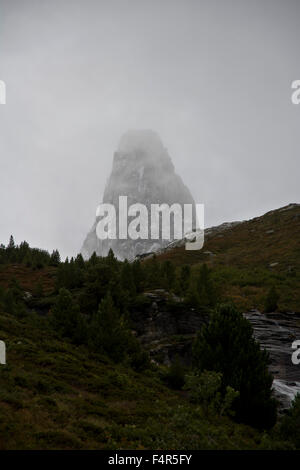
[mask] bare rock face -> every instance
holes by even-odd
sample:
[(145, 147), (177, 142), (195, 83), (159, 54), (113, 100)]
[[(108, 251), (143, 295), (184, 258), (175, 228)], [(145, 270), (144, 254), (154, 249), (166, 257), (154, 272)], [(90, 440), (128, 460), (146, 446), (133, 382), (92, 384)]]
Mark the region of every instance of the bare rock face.
[[(118, 218), (119, 196), (127, 196), (128, 206), (138, 203), (146, 206), (150, 217), (150, 210), (151, 204), (166, 204), (171, 205), (175, 203), (180, 204), (183, 209), (183, 204), (192, 204), (195, 211), (195, 203), (189, 190), (183, 183), (181, 178), (175, 173), (173, 164), (158, 135), (150, 130), (141, 130), (137, 131), (129, 131), (121, 138), (118, 149), (114, 155), (112, 171), (105, 188), (103, 203), (108, 203), (114, 205), (117, 215), (117, 228), (118, 226)], [(136, 256), (144, 253), (153, 252), (168, 245), (173, 239), (173, 232), (168, 240), (162, 239), (161, 233), (158, 240), (144, 239), (119, 239), (117, 234), (117, 239), (100, 240), (97, 236), (96, 229), (100, 217), (97, 217), (83, 244), (81, 252), (85, 258), (89, 258), (95, 251), (98, 256), (106, 256), (110, 248), (119, 259), (132, 259)], [(128, 217), (128, 225), (134, 217)], [(149, 219), (149, 228), (151, 223)]]

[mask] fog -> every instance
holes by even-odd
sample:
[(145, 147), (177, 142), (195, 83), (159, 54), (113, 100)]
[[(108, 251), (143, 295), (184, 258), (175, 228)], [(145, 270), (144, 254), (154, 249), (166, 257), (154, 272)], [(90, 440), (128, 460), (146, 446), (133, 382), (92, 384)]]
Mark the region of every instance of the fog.
[(0, 0), (0, 79), (6, 83), (6, 105), (0, 105), (0, 154), (1, 162), (0, 185), (0, 243), (7, 243), (11, 233), (18, 243), (25, 239), (32, 245), (51, 250), (57, 247), (64, 257), (76, 254), (93, 222), (111, 170), (113, 154), (118, 148), (121, 136), (129, 129), (153, 129), (161, 138), (171, 157), (177, 172), (191, 191), (196, 203), (205, 203), (206, 226), (253, 217), (291, 202), (299, 202), (299, 142), (300, 107), (291, 103), (291, 82), (300, 78), (299, 54), (300, 30), (300, 2), (296, 0), (180, 0)]

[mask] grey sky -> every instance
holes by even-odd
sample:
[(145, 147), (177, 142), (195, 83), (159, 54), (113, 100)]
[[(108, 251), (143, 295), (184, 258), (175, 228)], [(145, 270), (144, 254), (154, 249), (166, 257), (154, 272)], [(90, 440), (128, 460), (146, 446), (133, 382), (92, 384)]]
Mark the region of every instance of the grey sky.
[(101, 200), (105, 184), (111, 169), (113, 153), (122, 134), (132, 128), (149, 128), (158, 132), (168, 150), (176, 168), (198, 203), (206, 203), (206, 226), (228, 221), (249, 218), (291, 202), (299, 202), (299, 143), (300, 107), (291, 103), (291, 81), (300, 78), (299, 48), (300, 38), (300, 2), (295, 0), (53, 0), (0, 0), (0, 79), (7, 83), (7, 105), (0, 105), (0, 154), (1, 162), (0, 185), (0, 241), (6, 244), (12, 232), (18, 243), (25, 238), (31, 245), (49, 249), (58, 248), (64, 256), (77, 254), (87, 232), (93, 223), (96, 207)]

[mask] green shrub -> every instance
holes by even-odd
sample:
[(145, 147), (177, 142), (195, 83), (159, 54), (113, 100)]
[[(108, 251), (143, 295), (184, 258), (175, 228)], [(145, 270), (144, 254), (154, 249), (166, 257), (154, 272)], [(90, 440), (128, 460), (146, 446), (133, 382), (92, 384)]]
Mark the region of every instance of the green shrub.
[(226, 387), (226, 391), (223, 398), (221, 393), (222, 383), (222, 374), (212, 371), (205, 371), (201, 374), (192, 374), (186, 376), (186, 384), (183, 389), (190, 391), (190, 401), (201, 405), (205, 415), (213, 414), (234, 416), (234, 412), (232, 405), (239, 395), (239, 393), (229, 386)]

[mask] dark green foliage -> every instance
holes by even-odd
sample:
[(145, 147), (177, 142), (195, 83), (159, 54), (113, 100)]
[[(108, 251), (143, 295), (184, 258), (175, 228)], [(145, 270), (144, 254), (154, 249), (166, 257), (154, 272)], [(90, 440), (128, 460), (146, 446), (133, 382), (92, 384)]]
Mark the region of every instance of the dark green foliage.
[(114, 305), (111, 295), (107, 293), (107, 297), (103, 298), (99, 306), (98, 312), (94, 314), (91, 322), (89, 336), (89, 341), (93, 349), (99, 352), (106, 353), (116, 361), (121, 361), (124, 357), (124, 351), (127, 338), (127, 331), (126, 331), (124, 319), (117, 310)]
[(195, 368), (199, 371), (209, 370), (222, 373), (223, 394), (227, 386), (231, 386), (234, 390), (239, 391), (240, 395), (235, 405), (236, 416), (238, 420), (262, 428), (269, 428), (273, 426), (276, 420), (276, 403), (271, 395), (272, 377), (268, 370), (268, 355), (266, 351), (261, 351), (258, 343), (253, 338), (251, 325), (232, 305), (223, 305), (214, 312), (208, 325), (199, 333), (194, 345), (193, 351)]
[(9, 288), (9, 289), (12, 293), (13, 297), (17, 303), (23, 300), (24, 295), (24, 291), (21, 286), (18, 280), (14, 278), (10, 281)]
[(81, 315), (80, 310), (78, 304), (74, 301), (70, 292), (66, 289), (60, 289), (57, 299), (51, 311), (51, 322), (56, 331), (62, 335), (68, 337), (78, 343), (84, 342), (86, 338), (86, 328), (84, 320)]
[(5, 292), (4, 297), (4, 303), (3, 301), (4, 309), (5, 311), (11, 314), (15, 314), (17, 309), (17, 305), (15, 300), (14, 298), (13, 291), (9, 289)]
[(206, 264), (202, 264), (200, 268), (199, 272), (192, 276), (188, 274), (189, 271), (186, 266), (183, 272), (183, 267), (182, 269), (180, 277), (189, 277), (189, 281), (188, 285), (186, 280), (184, 283), (184, 299), (187, 305), (198, 308), (203, 309), (210, 310), (216, 305), (218, 298), (217, 294), (217, 290), (211, 278), (211, 271)]
[(89, 261), (89, 265), (96, 265), (98, 260), (96, 253), (97, 252), (93, 252), (93, 253), (90, 258)]
[(24, 316), (26, 313), (26, 308), (24, 304), (24, 292), (18, 281), (15, 279), (11, 279), (8, 289), (2, 291), (1, 298), (2, 296), (2, 303), (4, 310), (11, 314), (20, 316)]
[(227, 386), (224, 394), (222, 394), (222, 373), (211, 371), (205, 371), (200, 374), (191, 374), (186, 376), (186, 383), (184, 389), (189, 391), (190, 400), (195, 403), (201, 405), (205, 416), (218, 414), (220, 416), (225, 415), (234, 416), (233, 404), (240, 394), (231, 387)]
[(287, 414), (283, 417), (279, 427), (280, 436), (285, 440), (290, 441), (294, 445), (295, 449), (300, 449), (300, 394), (298, 393), (293, 402), (292, 407), (288, 410)]
[(75, 265), (76, 263), (77, 268), (82, 269), (86, 268), (85, 267), (85, 263), (83, 258), (81, 254), (78, 254), (75, 260)]
[(163, 284), (165, 288), (170, 292), (173, 288), (175, 284), (176, 276), (174, 264), (171, 261), (167, 260), (162, 265), (162, 274)]
[(180, 285), (182, 293), (185, 295), (188, 289), (190, 283), (191, 275), (191, 267), (188, 265), (183, 265), (180, 270)]
[(119, 311), (114, 304), (111, 294), (108, 292), (101, 302), (97, 313), (93, 315), (89, 331), (89, 345), (98, 352), (106, 354), (116, 362), (121, 362), (127, 360), (137, 369), (146, 367), (148, 360), (147, 355), (141, 351), (139, 344), (129, 329), (125, 317)]
[(30, 252), (29, 252), (27, 253), (26, 253), (22, 261), (25, 266), (29, 268), (32, 267), (33, 263), (32, 256)]
[(185, 302), (188, 306), (193, 307), (199, 308), (200, 306), (200, 298), (197, 283), (196, 281), (193, 277), (190, 281), (190, 282), (189, 286), (185, 294), (184, 299)]
[(265, 302), (264, 311), (267, 313), (276, 311), (278, 307), (278, 304), (279, 296), (275, 287), (276, 286), (272, 286), (269, 290), (266, 297)]
[[(150, 305), (149, 298), (141, 294), (147, 289), (163, 289), (175, 293), (184, 298), (184, 303), (177, 300), (172, 307), (172, 294), (168, 303), (168, 308), (174, 308), (174, 315), (181, 312), (185, 306), (194, 307), (207, 313), (212, 312), (218, 299), (217, 292), (224, 278), (217, 278), (205, 264), (193, 270), (187, 265), (176, 270), (172, 262), (168, 260), (161, 263), (155, 255), (144, 262), (136, 261), (132, 263), (118, 261), (111, 249), (107, 257), (98, 257), (95, 252), (88, 261), (84, 261), (82, 255), (61, 262), (57, 249), (50, 255), (45, 251), (32, 248), (25, 242), (17, 246), (12, 238), (7, 247), (0, 245), (0, 264), (22, 263), (29, 267), (40, 269), (44, 266), (53, 266), (47, 270), (48, 279), (56, 275), (55, 291), (48, 293), (48, 283), (45, 297), (42, 282), (38, 281), (35, 285), (31, 302), (24, 300), (24, 293), (21, 287), (16, 281), (12, 281), (9, 288), (0, 292), (0, 304), (6, 312), (21, 316), (27, 312), (28, 307), (40, 307), (39, 311), (46, 314), (56, 298), (50, 317), (53, 330), (70, 342), (88, 347), (89, 354), (107, 356), (115, 362), (121, 362), (139, 371), (149, 367), (149, 357), (130, 330), (135, 329), (136, 313)], [(260, 351), (259, 346), (252, 338), (252, 329), (249, 323), (231, 307), (222, 307), (213, 313), (211, 323), (199, 334), (194, 347), (195, 377), (200, 377), (204, 370), (209, 370), (222, 375), (221, 385), (212, 400), (212, 407), (221, 415), (238, 390), (240, 395), (233, 405), (237, 420), (262, 428), (271, 427), (275, 421), (275, 404), (271, 397), (271, 388), (272, 378), (267, 370), (268, 357), (266, 353)], [(165, 377), (170, 387), (180, 390), (184, 384), (184, 369), (179, 358), (175, 359)], [(279, 299), (274, 289), (268, 296), (268, 311), (275, 309), (274, 305)], [(222, 408), (214, 406), (217, 402), (222, 404)], [(34, 273), (35, 279), (38, 273)]]
[(89, 263), (86, 270), (84, 278), (84, 286), (80, 296), (80, 305), (81, 309), (84, 313), (91, 314), (96, 313), (100, 303), (109, 290), (112, 292), (115, 298), (120, 300), (122, 295), (122, 290), (120, 286), (120, 275), (119, 270), (113, 267), (107, 258), (97, 258), (97, 262)]
[(68, 257), (64, 263), (60, 263), (58, 267), (56, 279), (56, 288), (57, 292), (60, 288), (72, 289), (77, 288), (82, 286), (83, 280), (83, 270), (79, 267), (78, 263), (72, 257), (69, 263)]
[(212, 307), (216, 305), (217, 298), (216, 297), (216, 292), (213, 285), (211, 278), (211, 272), (205, 263), (200, 267), (200, 271), (197, 280), (197, 284), (199, 296), (200, 304), (204, 306)]
[(39, 280), (34, 287), (33, 294), (33, 296), (37, 298), (41, 298), (44, 294), (43, 285), (41, 281), (42, 280)]
[(183, 364), (182, 361), (178, 355), (176, 355), (164, 378), (170, 387), (179, 390), (184, 386), (185, 382), (185, 375), (186, 369)]
[(13, 250), (15, 248), (15, 244), (13, 236), (11, 234), (10, 239), (7, 247), (9, 250)]
[(24, 241), (18, 246), (14, 243), (14, 238), (11, 236), (7, 247), (0, 245), (0, 264), (18, 263), (23, 264), (28, 267), (33, 267), (36, 269), (41, 269), (42, 267), (50, 264), (50, 256), (47, 251), (29, 247), (28, 243)]
[(161, 265), (157, 260), (157, 258), (155, 254), (146, 264), (146, 272), (147, 286), (153, 288), (157, 288), (161, 287), (162, 277), (162, 270)]
[(112, 363), (107, 357), (96, 354), (84, 346), (77, 347), (64, 338), (59, 338), (55, 331), (47, 326), (47, 318), (30, 315), (24, 320), (2, 312), (0, 326), (0, 338), (8, 341), (8, 365), (0, 367), (0, 446), (3, 450), (24, 449), (71, 450), (76, 448), (108, 450), (117, 449), (156, 449), (160, 451), (166, 449), (251, 449), (259, 447), (261, 435), (248, 427), (234, 423), (226, 417), (203, 417), (201, 406), (189, 403), (184, 393), (173, 392), (161, 383), (157, 369), (136, 373), (126, 364)]
[(139, 260), (137, 260), (132, 263), (132, 273), (136, 290), (137, 293), (141, 293), (143, 291), (145, 280), (145, 276), (144, 269), (143, 269)]
[(54, 250), (51, 255), (50, 260), (50, 265), (53, 266), (58, 266), (60, 263), (60, 255), (58, 251), (59, 250)]
[(131, 298), (132, 297), (136, 294), (136, 289), (135, 285), (133, 272), (132, 267), (126, 259), (122, 265), (121, 272), (121, 285), (123, 289), (127, 291)]

